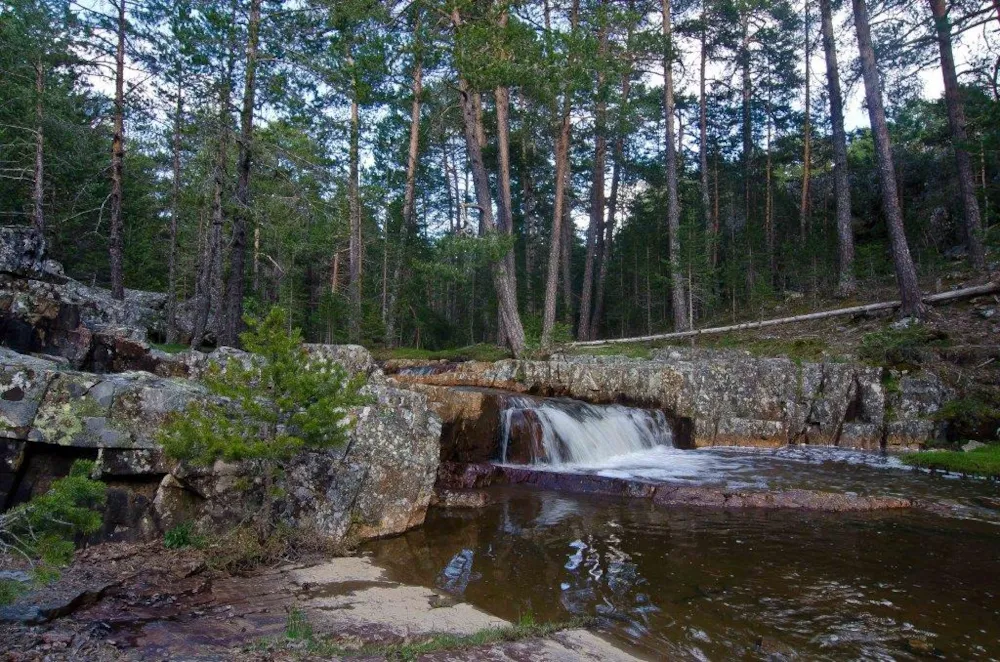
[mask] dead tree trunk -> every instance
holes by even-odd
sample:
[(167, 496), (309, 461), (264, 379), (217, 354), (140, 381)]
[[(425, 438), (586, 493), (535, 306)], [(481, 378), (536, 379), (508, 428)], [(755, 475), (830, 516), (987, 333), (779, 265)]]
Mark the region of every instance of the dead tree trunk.
[(836, 204), (836, 221), (838, 237), (839, 269), (838, 294), (845, 297), (853, 295), (857, 288), (854, 272), (854, 241), (852, 225), (851, 198), (847, 158), (846, 135), (844, 124), (843, 105), (833, 26), (831, 0), (819, 0), (826, 66), (831, 118), (834, 165), (834, 180)]
[(881, 92), (881, 88), (871, 35), (867, 8), (864, 0), (852, 0), (853, 10), (868, 110), (876, 151), (878, 172), (882, 196), (883, 210), (889, 230), (891, 252), (902, 303), (900, 313), (906, 316), (918, 316), (924, 312), (916, 270), (907, 243), (897, 189), (891, 146)]
[(965, 217), (964, 225), (970, 263), (977, 270), (985, 270), (985, 254), (982, 237), (982, 227), (970, 154), (966, 146), (968, 140), (963, 102), (961, 96), (952, 48), (951, 27), (945, 0), (929, 0), (932, 14), (934, 19), (940, 54), (948, 118), (956, 164), (957, 173)]
[(112, 297), (119, 300), (124, 300), (123, 247), (123, 173), (124, 151), (124, 69), (126, 24), (125, 11), (125, 0), (117, 0), (117, 42), (115, 58), (115, 87), (112, 150), (109, 253), (111, 290)]

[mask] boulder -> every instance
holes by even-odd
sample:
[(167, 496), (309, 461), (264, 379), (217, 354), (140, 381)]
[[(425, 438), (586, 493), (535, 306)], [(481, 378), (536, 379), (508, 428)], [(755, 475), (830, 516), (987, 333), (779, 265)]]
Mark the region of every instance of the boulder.
[(208, 469), (181, 465), (163, 478), (154, 499), (155, 514), (165, 529), (182, 521), (194, 521), (202, 530), (218, 530), (232, 526), (260, 508), (270, 509), (271, 520), (309, 529), (335, 544), (348, 539), (365, 539), (399, 533), (422, 523), (431, 499), (438, 465), (438, 444), (441, 428), (440, 419), (428, 408), (426, 398), (420, 394), (381, 385), (365, 387), (374, 402), (353, 411), (354, 424), (346, 444), (332, 449), (301, 452), (284, 464), (279, 476), (269, 476), (257, 462), (233, 464), (218, 462)]

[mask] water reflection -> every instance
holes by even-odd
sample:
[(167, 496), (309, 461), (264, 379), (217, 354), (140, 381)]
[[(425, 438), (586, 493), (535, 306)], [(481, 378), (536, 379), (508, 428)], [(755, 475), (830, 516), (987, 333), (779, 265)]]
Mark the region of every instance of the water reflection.
[(433, 510), (425, 527), (368, 547), (395, 578), (463, 593), (466, 600), (511, 620), (530, 610), (540, 620), (582, 615), (602, 617), (605, 629), (613, 636), (655, 658), (712, 659), (783, 656), (790, 659), (914, 659), (919, 651), (936, 651), (949, 658), (1000, 657), (1000, 528), (990, 524), (912, 514), (823, 515), (786, 512), (655, 509), (645, 502), (615, 501), (523, 490), (497, 491), (498, 502), (473, 517)]

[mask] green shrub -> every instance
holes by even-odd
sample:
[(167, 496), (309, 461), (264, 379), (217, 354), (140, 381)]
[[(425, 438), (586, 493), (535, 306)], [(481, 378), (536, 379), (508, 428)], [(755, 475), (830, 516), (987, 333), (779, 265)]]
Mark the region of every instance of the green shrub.
[(946, 334), (932, 330), (920, 324), (915, 324), (902, 328), (888, 328), (864, 335), (857, 353), (862, 360), (875, 365), (899, 368), (917, 368), (928, 359), (928, 348), (943, 345), (947, 338)]
[(199, 549), (203, 548), (206, 544), (205, 537), (194, 532), (193, 526), (191, 522), (183, 522), (166, 531), (164, 535), (164, 544), (167, 549), (181, 549), (191, 547)]
[(24, 583), (20, 581), (11, 579), (0, 579), (0, 606), (9, 604), (15, 601), (17, 598), (28, 590), (28, 586)]
[(262, 321), (248, 319), (249, 331), (241, 336), (244, 347), (254, 355), (244, 362), (232, 357), (224, 366), (212, 363), (203, 380), (215, 400), (192, 402), (184, 412), (172, 416), (160, 430), (159, 440), (168, 456), (207, 466), (219, 459), (230, 461), (253, 459), (277, 460), (286, 459), (302, 449), (328, 448), (344, 443), (349, 427), (348, 408), (369, 401), (358, 392), (364, 382), (363, 374), (350, 380), (340, 364), (306, 352), (299, 328), (288, 333), (285, 313), (276, 306)]
[(298, 641), (310, 641), (313, 637), (313, 629), (305, 613), (294, 606), (288, 613), (286, 624), (285, 635), (287, 639)]
[[(90, 477), (94, 467), (94, 461), (76, 460), (66, 477), (54, 481), (47, 492), (0, 515), (0, 548), (19, 555), (34, 563), (39, 560), (50, 567), (64, 565), (70, 561), (75, 547), (74, 542), (77, 537), (89, 535), (98, 531), (102, 523), (102, 509), (106, 500), (106, 485)], [(37, 576), (44, 580), (44, 575)]]

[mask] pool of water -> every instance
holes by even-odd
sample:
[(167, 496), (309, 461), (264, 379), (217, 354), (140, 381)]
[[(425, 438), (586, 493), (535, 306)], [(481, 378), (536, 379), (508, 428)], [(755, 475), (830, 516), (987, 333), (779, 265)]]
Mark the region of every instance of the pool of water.
[(490, 489), (496, 502), (482, 510), (431, 510), (424, 526), (398, 537), (369, 543), (365, 548), (394, 579), (434, 587), (510, 620), (529, 612), (538, 620), (558, 621), (574, 616), (599, 616), (599, 631), (649, 659), (728, 660), (732, 659), (879, 660), (942, 657), (950, 659), (1000, 659), (1000, 526), (986, 521), (942, 517), (914, 511), (859, 514), (827, 514), (784, 511), (655, 508), (647, 501), (553, 493), (520, 487)]
[(582, 463), (544, 466), (545, 470), (595, 474), (609, 477), (633, 479), (645, 482), (708, 486), (734, 490), (808, 489), (880, 496), (895, 496), (958, 504), (990, 519), (994, 519), (989, 510), (1000, 509), (1000, 483), (994, 480), (976, 479), (914, 470), (896, 457), (882, 453), (813, 446), (792, 446), (775, 449), (723, 447), (682, 450), (666, 446), (657, 446), (648, 450), (606, 458), (595, 464)]

